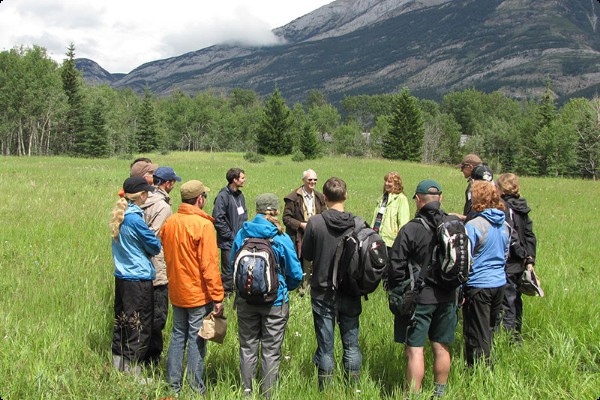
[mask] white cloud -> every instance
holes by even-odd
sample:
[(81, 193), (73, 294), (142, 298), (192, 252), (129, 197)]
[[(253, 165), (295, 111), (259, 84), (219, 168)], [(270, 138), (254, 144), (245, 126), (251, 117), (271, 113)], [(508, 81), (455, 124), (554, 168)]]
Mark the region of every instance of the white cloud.
[(46, 48), (49, 55), (61, 62), (68, 46), (72, 41), (76, 47), (76, 56), (92, 59), (111, 72), (127, 72), (146, 62), (178, 55), (220, 43), (233, 42), (255, 45), (276, 45), (276, 37), (270, 32), (274, 28), (283, 25), (331, 1), (327, 0), (242, 0), (177, 0), (167, 3), (156, 0), (106, 0), (99, 2), (84, 0), (3, 0), (0, 4), (0, 50), (6, 50), (19, 45), (38, 45)]

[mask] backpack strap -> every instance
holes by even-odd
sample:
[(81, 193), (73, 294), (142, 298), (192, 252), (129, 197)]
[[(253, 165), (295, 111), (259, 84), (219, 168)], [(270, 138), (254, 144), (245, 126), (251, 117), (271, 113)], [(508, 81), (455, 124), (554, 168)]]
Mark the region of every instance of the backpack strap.
[(338, 248), (348, 235), (356, 231), (356, 222), (357, 224), (356, 218), (363, 219), (359, 217), (355, 217), (354, 223), (354, 227), (349, 227), (342, 235), (339, 240), (339, 241), (336, 245), (336, 250), (333, 261), (333, 272), (332, 276), (333, 280), (332, 285), (333, 283), (333, 289), (337, 291), (338, 287), (337, 286), (337, 280), (340, 260), (343, 253), (343, 244), (340, 250)]
[[(424, 268), (419, 265), (415, 263), (413, 265), (417, 266), (419, 270), (419, 273), (416, 284), (420, 291), (425, 285), (424, 283), (427, 277), (427, 273), (429, 268)], [(420, 217), (415, 218), (421, 223), (428, 233), (432, 235), (434, 241), (437, 240), (436, 233), (428, 223)], [(412, 267), (411, 270), (411, 279), (414, 279), (412, 275)], [(435, 250), (435, 245), (434, 248)]]

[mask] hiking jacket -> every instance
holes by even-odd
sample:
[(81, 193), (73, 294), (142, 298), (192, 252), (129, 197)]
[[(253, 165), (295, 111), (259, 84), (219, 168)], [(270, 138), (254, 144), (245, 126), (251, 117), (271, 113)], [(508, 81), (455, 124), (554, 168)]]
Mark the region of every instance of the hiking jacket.
[(143, 212), (140, 207), (135, 204), (130, 202), (125, 212), (124, 219), (120, 227), (119, 232), (118, 240), (112, 239), (112, 252), (115, 268), (114, 276), (120, 279), (133, 281), (152, 280), (155, 278), (155, 268), (149, 258), (159, 253), (161, 249), (161, 243), (151, 230), (147, 226), (143, 219)]
[[(399, 234), (393, 244), (388, 267), (388, 281), (391, 290), (403, 282), (410, 279), (410, 273), (409, 269), (412, 265), (415, 282), (417, 282), (422, 269), (430, 265), (436, 241), (436, 234), (437, 228), (443, 221), (458, 218), (447, 215), (440, 207), (440, 202), (435, 201), (426, 204), (416, 213), (415, 217), (401, 228)], [(424, 269), (422, 273), (423, 287), (417, 300), (418, 304), (436, 304), (455, 301), (455, 289), (441, 288), (435, 285), (435, 277), (427, 277)], [(419, 219), (423, 219), (432, 230), (427, 230)]]
[(313, 261), (313, 271), (311, 281), (311, 296), (313, 299), (329, 301), (335, 298), (335, 291), (333, 288), (333, 260), (335, 255), (336, 247), (342, 237), (349, 229), (354, 227), (354, 217), (351, 213), (343, 212), (333, 209), (329, 209), (319, 214), (311, 217), (308, 222), (302, 245), (302, 252), (303, 258), (309, 261)]
[[(168, 217), (172, 216), (172, 212), (170, 204), (170, 198), (167, 192), (159, 188), (158, 188), (153, 192), (148, 192), (148, 198), (144, 204), (141, 207), (144, 213), (144, 219), (149, 228), (158, 238), (160, 229)], [(163, 249), (155, 256), (151, 258), (156, 271), (156, 277), (153, 283), (154, 286), (166, 285), (168, 282)]]
[[(392, 247), (395, 240), (401, 227), (409, 221), (409, 205), (407, 197), (402, 193), (395, 194), (389, 193), (386, 207), (384, 212), (379, 230), (379, 234), (385, 242), (387, 247)], [(384, 196), (382, 195), (375, 208), (371, 225), (373, 228), (378, 213), (382, 205)]]
[(160, 233), (163, 244), (169, 282), (169, 297), (173, 305), (184, 308), (190, 308), (202, 306), (214, 301), (219, 303), (225, 298), (219, 270), (219, 257), (212, 217), (203, 210), (183, 202), (176, 213), (169, 217), (162, 227)]
[(513, 236), (517, 235), (511, 242), (510, 250), (506, 268), (507, 274), (513, 275), (523, 273), (526, 264), (530, 263), (535, 264), (537, 239), (532, 229), (533, 223), (529, 216), (530, 209), (525, 198), (504, 195), (502, 199), (506, 207), (504, 216), (513, 229)]
[(504, 211), (493, 209), (486, 209), (480, 213), (476, 213), (474, 218), (466, 223), (467, 232), (472, 243), (473, 263), (472, 270), (466, 283), (467, 286), (479, 288), (497, 288), (506, 284), (506, 278), (505, 267), (509, 249), (510, 239), (510, 228), (505, 219)]
[[(302, 185), (299, 188), (287, 195), (284, 199), (285, 205), (283, 213), (282, 220), (286, 228), (286, 232), (290, 237), (293, 242), (299, 258), (301, 256), (301, 252), (302, 240), (304, 232), (300, 227), (300, 224), (308, 221), (308, 212), (304, 201)], [(314, 208), (312, 214), (315, 215), (319, 214), (327, 208), (323, 194), (313, 189), (313, 204)]]
[[(243, 193), (239, 190), (234, 192), (226, 185), (218, 194), (215, 199), (212, 215), (217, 233), (217, 238), (218, 248), (227, 250), (230, 249), (236, 235), (243, 223), (248, 220), (248, 214)], [(243, 212), (241, 214), (237, 211), (240, 206)]]
[(236, 254), (242, 246), (244, 239), (249, 237), (256, 238), (273, 238), (272, 246), (279, 266), (279, 285), (277, 298), (271, 306), (280, 306), (285, 302), (289, 302), (288, 290), (293, 290), (298, 287), (302, 280), (303, 272), (300, 262), (298, 258), (291, 239), (287, 234), (279, 234), (276, 226), (268, 220), (264, 218), (265, 214), (257, 214), (253, 221), (245, 222), (237, 234), (231, 249), (231, 256), (230, 265), (234, 265)]

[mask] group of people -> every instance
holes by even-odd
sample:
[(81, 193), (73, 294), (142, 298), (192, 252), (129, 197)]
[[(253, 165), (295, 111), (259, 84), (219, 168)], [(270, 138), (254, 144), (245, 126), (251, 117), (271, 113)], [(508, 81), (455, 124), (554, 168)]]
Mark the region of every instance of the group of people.
[[(276, 299), (268, 304), (253, 304), (236, 294), (234, 302), (237, 315), (241, 382), (245, 394), (253, 393), (258, 360), (261, 356), (260, 392), (268, 399), (277, 380), (283, 340), (289, 316), (289, 292), (297, 288), (300, 296), (310, 293), (316, 343), (313, 361), (317, 368), (317, 383), (320, 391), (332, 382), (334, 367), (334, 329), (337, 321), (342, 339), (344, 376), (348, 385), (356, 386), (360, 381), (362, 357), (359, 345), (359, 319), (362, 309), (361, 297), (348, 295), (336, 290), (332, 268), (336, 247), (342, 236), (354, 227), (354, 216), (345, 210), (347, 187), (343, 179), (332, 177), (317, 191), (317, 173), (310, 169), (303, 172), (302, 185), (284, 197), (282, 224), (277, 220), (281, 211), (278, 195), (264, 192), (256, 198), (255, 217), (250, 222), (242, 189), (245, 183), (245, 171), (232, 167), (226, 174), (227, 184), (215, 198), (212, 216), (204, 211), (210, 189), (199, 180), (190, 180), (180, 185), (181, 203), (176, 213), (172, 214), (169, 194), (181, 179), (171, 167), (160, 167), (147, 159), (136, 159), (113, 212), (112, 229), (112, 248), (115, 267), (115, 319), (112, 350), (114, 368), (139, 376), (142, 364), (160, 360), (169, 299), (173, 309), (173, 330), (167, 356), (167, 376), (172, 390), (177, 394), (182, 388), (184, 355), (187, 347), (187, 374), (190, 387), (199, 393), (207, 391), (202, 376), (207, 343), (198, 334), (205, 316), (223, 314), (223, 301), (236, 293), (233, 269), (236, 255), (248, 238), (269, 238), (277, 262), (279, 283)], [(458, 318), (458, 305), (463, 302), (465, 353), (469, 366), (481, 358), (489, 360), (493, 331), (500, 317), (518, 339), (522, 324), (522, 303), (518, 289), (520, 273), (535, 264), (535, 242), (526, 201), (520, 196), (518, 178), (512, 174), (503, 174), (494, 185), (491, 172), (475, 154), (465, 156), (460, 166), (468, 182), (464, 214), (447, 214), (441, 209), (442, 187), (434, 180), (424, 180), (419, 183), (414, 195), (418, 211), (415, 219), (410, 219), (408, 202), (400, 175), (394, 171), (385, 175), (383, 193), (374, 210), (371, 226), (385, 241), (389, 254), (389, 263), (383, 278), (385, 290), (392, 290), (411, 276), (409, 268), (426, 265), (431, 259), (436, 227), (447, 218), (464, 220), (472, 245), (474, 265), (459, 300), (456, 291), (438, 288), (434, 279), (427, 279), (419, 294), (415, 312), (410, 318), (395, 316), (394, 339), (405, 344), (409, 390), (419, 392), (425, 371), (423, 350), (426, 338), (430, 338), (434, 355), (435, 396), (443, 396), (450, 369), (450, 351)]]

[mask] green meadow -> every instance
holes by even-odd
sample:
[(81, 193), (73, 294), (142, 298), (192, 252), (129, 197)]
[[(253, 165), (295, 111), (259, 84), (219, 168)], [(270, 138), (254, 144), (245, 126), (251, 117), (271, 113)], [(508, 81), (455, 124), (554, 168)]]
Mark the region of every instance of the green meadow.
[[(112, 336), (114, 283), (108, 224), (119, 187), (128, 175), (130, 159), (98, 160), (38, 157), (24, 158), (0, 157), (0, 367), (0, 399), (158, 399), (170, 396), (165, 377), (165, 362), (143, 372), (154, 381), (147, 385), (112, 370), (110, 345)], [(600, 182), (553, 178), (521, 178), (522, 194), (530, 204), (538, 246), (537, 270), (547, 297), (543, 298), (524, 297), (524, 339), (522, 347), (512, 346), (505, 334), (497, 335), (493, 353), (494, 371), (483, 367), (467, 370), (463, 357), (462, 324), (457, 328), (457, 339), (453, 347), (453, 363), (446, 399), (597, 399), (600, 395), (600, 275), (598, 271), (600, 234)], [(250, 164), (237, 153), (174, 153), (166, 155), (151, 154), (153, 162), (173, 167), (184, 180), (201, 179), (211, 190), (206, 211), (211, 212), (213, 198), (225, 182), (225, 170), (236, 165), (245, 169), (247, 178), (244, 191), (252, 219), (255, 196), (270, 191), (282, 198), (301, 183), (301, 172), (311, 166), (319, 174), (319, 188), (329, 176), (339, 176), (347, 182), (349, 191), (347, 210), (371, 220), (375, 202), (382, 190), (384, 173), (393, 170), (401, 172), (409, 199), (420, 179), (437, 179), (443, 187), (443, 207), (447, 212), (463, 210), (465, 180), (457, 168), (388, 161), (347, 158), (328, 158), (295, 164), (289, 157), (267, 157), (266, 163)], [(405, 363), (402, 346), (393, 342), (393, 322), (384, 291), (380, 288), (363, 303), (360, 340), (364, 360), (360, 393), (347, 392), (340, 378), (323, 394), (317, 392), (316, 370), (311, 361), (315, 346), (309, 298), (291, 294), (290, 320), (283, 347), (281, 382), (275, 398), (288, 399), (325, 398), (404, 399)], [(209, 343), (205, 369), (208, 399), (241, 399), (236, 316), (230, 300), (225, 307), (230, 329), (223, 345)], [(431, 353), (426, 349), (425, 393), (432, 391)], [(341, 343), (336, 346), (336, 377), (341, 377)], [(180, 203), (178, 186), (171, 192), (175, 210)], [(187, 385), (179, 398), (195, 398)], [(165, 333), (168, 348), (171, 325), (169, 320)], [(411, 214), (416, 209), (411, 199)]]

